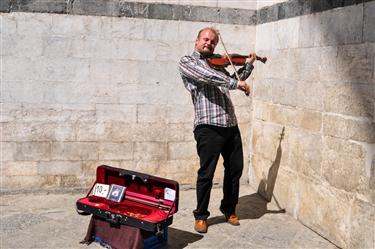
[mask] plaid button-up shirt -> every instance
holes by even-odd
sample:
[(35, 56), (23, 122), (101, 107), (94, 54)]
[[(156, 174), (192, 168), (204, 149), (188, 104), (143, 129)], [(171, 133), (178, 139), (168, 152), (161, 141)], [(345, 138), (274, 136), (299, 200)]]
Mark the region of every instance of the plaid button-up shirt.
[[(207, 63), (206, 59), (198, 52), (194, 51), (191, 56), (185, 56), (181, 58), (179, 65), (180, 73), (184, 84), (186, 88), (191, 94), (195, 112), (194, 124), (194, 128), (198, 125), (205, 124), (223, 127), (232, 127), (237, 125), (237, 121), (233, 104), (231, 100), (229, 90), (237, 89), (238, 82), (234, 75), (231, 76), (225, 69), (221, 70), (211, 68)], [(247, 79), (251, 73), (253, 65), (246, 63), (238, 72), (241, 80)]]

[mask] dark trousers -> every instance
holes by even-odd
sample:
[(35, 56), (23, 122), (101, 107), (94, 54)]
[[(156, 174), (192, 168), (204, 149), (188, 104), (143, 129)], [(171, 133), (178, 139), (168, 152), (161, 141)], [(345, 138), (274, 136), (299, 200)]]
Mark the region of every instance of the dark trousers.
[(242, 143), (240, 133), (238, 126), (226, 128), (208, 125), (198, 125), (194, 131), (194, 135), (197, 145), (197, 150), (200, 160), (200, 166), (198, 173), (196, 189), (197, 201), (197, 207), (193, 212), (195, 219), (207, 219), (210, 214), (208, 210), (210, 196), (214, 174), (220, 154), (221, 154), (224, 160), (224, 171), (223, 194), (223, 198), (221, 202), (220, 209), (226, 216), (235, 212), (235, 208), (238, 202), (239, 194), (239, 183), (243, 168), (243, 154)]

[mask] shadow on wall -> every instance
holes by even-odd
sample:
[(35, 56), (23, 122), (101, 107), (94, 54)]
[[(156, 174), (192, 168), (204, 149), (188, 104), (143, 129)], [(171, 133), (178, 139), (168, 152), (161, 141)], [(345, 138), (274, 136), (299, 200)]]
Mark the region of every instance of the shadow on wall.
[[(276, 198), (273, 193), (274, 188), (276, 181), (277, 176), (280, 165), (282, 154), (281, 142), (284, 136), (285, 127), (283, 127), (280, 135), (279, 144), (276, 155), (275, 159), (268, 171), (268, 175), (267, 179), (262, 179), (258, 187), (257, 192), (252, 194), (243, 196), (239, 198), (239, 202), (237, 208), (237, 214), (240, 219), (257, 219), (268, 213), (285, 213), (285, 209), (281, 208)], [(226, 222), (223, 216), (218, 216), (207, 219), (210, 226), (211, 225)], [(273, 197), (278, 208), (278, 210), (267, 210), (267, 204), (272, 201), (272, 197)]]

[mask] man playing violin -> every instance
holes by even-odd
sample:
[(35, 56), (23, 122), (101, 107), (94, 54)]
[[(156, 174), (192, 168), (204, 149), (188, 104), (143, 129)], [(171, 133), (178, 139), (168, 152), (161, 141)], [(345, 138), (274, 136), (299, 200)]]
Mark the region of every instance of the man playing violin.
[(210, 67), (207, 60), (212, 55), (219, 40), (218, 32), (214, 28), (208, 27), (199, 31), (198, 35), (195, 42), (195, 48), (192, 54), (181, 58), (179, 65), (180, 73), (184, 84), (186, 88), (191, 94), (195, 112), (194, 127), (194, 137), (196, 141), (197, 152), (200, 159), (200, 166), (198, 173), (196, 186), (197, 206), (193, 212), (195, 219), (194, 229), (200, 233), (206, 233), (208, 228), (207, 219), (211, 213), (208, 210), (210, 195), (214, 174), (219, 157), (222, 155), (224, 162), (223, 198), (220, 206), (220, 210), (224, 215), (228, 223), (235, 226), (241, 225), (235, 211), (239, 196), (239, 183), (243, 168), (243, 153), (241, 137), (236, 118), (234, 107), (230, 97), (229, 90), (234, 90), (238, 89), (248, 94), (250, 91), (250, 87), (245, 81), (250, 75), (254, 67), (253, 64), (257, 55), (253, 54), (247, 59), (245, 64), (238, 72), (240, 80), (237, 80), (234, 75), (231, 75), (224, 69)]

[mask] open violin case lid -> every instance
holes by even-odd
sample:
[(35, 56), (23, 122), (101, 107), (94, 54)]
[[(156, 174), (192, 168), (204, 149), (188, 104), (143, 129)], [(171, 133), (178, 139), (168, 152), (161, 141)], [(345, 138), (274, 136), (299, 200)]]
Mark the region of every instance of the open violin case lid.
[(78, 213), (82, 215), (87, 215), (91, 214), (103, 218), (110, 223), (127, 225), (139, 228), (148, 231), (157, 233), (172, 224), (173, 218), (173, 214), (178, 211), (179, 187), (178, 182), (171, 180), (128, 170), (102, 165), (97, 167), (96, 180), (86, 196), (77, 200), (76, 204)]

